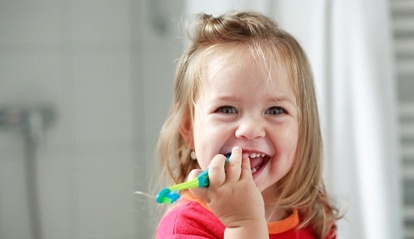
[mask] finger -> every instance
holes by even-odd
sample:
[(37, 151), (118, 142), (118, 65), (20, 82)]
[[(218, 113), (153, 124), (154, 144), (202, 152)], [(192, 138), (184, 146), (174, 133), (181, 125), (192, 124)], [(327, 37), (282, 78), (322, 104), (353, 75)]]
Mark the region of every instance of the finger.
[[(206, 188), (191, 188), (193, 189), (189, 189), (189, 190), (195, 197), (203, 199), (206, 197)], [(187, 181), (191, 180), (195, 178), (202, 172), (204, 172), (200, 169), (193, 169), (189, 174)]]
[(199, 169), (195, 169), (191, 170), (188, 176), (187, 181), (189, 181), (197, 177), (203, 170)]
[(230, 158), (229, 163), (226, 168), (226, 181), (237, 181), (240, 179), (241, 169), (242, 150), (238, 147), (234, 147), (232, 150), (232, 152)]
[(251, 170), (251, 166), (249, 157), (245, 156), (247, 157), (242, 157), (241, 173), (240, 178), (241, 179), (251, 179), (253, 178)]
[(220, 186), (224, 183), (226, 177), (225, 172), (225, 161), (226, 159), (224, 155), (216, 155), (212, 160), (210, 163), (208, 170), (209, 180), (209, 187), (214, 188), (216, 188)]

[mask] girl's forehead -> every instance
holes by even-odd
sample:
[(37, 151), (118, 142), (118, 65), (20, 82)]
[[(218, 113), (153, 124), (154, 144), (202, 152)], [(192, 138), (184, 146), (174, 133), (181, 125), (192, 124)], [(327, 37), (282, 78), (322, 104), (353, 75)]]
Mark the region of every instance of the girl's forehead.
[(286, 71), (275, 62), (265, 64), (247, 55), (244, 57), (233, 57), (236, 55), (232, 55), (220, 53), (213, 58), (207, 61), (203, 76), (200, 79), (199, 95), (214, 97), (237, 94), (242, 94), (251, 95), (253, 92), (258, 93), (264, 98), (269, 97), (275, 99), (280, 97), (285, 98), (289, 98), (291, 102), (297, 102), (293, 93), (291, 80), (287, 76)]
[(247, 73), (252, 73), (256, 75), (257, 82), (269, 88), (273, 88), (276, 85), (281, 83), (281, 81), (287, 81), (291, 87), (292, 85), (288, 76), (287, 68), (279, 58), (271, 54), (267, 54), (259, 55), (259, 53), (254, 54), (251, 49), (248, 49), (235, 47), (233, 48), (230, 47), (226, 49), (217, 49), (205, 57), (202, 72), (202, 78), (204, 78), (203, 82), (208, 83), (208, 79), (213, 79), (218, 75), (224, 72), (228, 75), (235, 75)]

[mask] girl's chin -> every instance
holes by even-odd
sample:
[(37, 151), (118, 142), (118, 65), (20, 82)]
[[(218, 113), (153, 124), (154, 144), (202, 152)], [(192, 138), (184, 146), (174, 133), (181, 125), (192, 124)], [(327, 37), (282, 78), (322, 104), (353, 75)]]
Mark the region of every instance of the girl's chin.
[(270, 165), (267, 165), (263, 167), (258, 171), (253, 174), (252, 173), (253, 179), (257, 187), (264, 197), (266, 195), (271, 195), (271, 199), (275, 197), (275, 193), (277, 190), (277, 182), (281, 179), (277, 179), (276, 180), (275, 175), (270, 175)]
[(269, 203), (275, 201), (277, 192), (277, 184), (275, 183), (270, 185), (266, 184), (262, 184), (258, 186), (258, 188), (262, 195), (263, 199)]

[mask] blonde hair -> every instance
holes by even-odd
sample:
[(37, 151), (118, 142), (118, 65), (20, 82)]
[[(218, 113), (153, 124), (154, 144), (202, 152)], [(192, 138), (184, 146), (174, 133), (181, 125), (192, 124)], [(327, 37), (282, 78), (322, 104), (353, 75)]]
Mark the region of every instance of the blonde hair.
[(199, 15), (190, 38), (191, 43), (182, 56), (177, 67), (175, 79), (174, 99), (168, 116), (161, 130), (158, 145), (158, 151), (164, 173), (168, 173), (169, 183), (179, 183), (184, 181), (191, 170), (199, 167), (195, 160), (191, 160), (190, 155), (191, 150), (187, 145), (180, 133), (180, 128), (184, 122), (191, 125), (194, 113), (194, 107), (200, 82), (203, 78), (203, 71), (212, 52), (216, 52), (218, 47), (223, 50), (233, 47), (248, 49), (237, 54), (249, 54), (260, 65), (267, 65), (268, 71), (273, 66), (279, 66), (284, 70), (291, 82), (292, 89), (296, 97), (299, 128), (298, 144), (294, 166), (290, 172), (278, 182), (278, 194), (279, 206), (288, 209), (295, 208), (299, 210), (302, 221), (302, 227), (311, 227), (316, 235), (322, 238), (334, 229), (334, 223), (339, 217), (336, 209), (328, 199), (322, 178), (322, 139), (320, 129), (318, 112), (312, 75), (306, 55), (296, 40), (289, 34), (280, 28), (271, 19), (256, 12), (239, 12), (216, 17), (204, 14)]

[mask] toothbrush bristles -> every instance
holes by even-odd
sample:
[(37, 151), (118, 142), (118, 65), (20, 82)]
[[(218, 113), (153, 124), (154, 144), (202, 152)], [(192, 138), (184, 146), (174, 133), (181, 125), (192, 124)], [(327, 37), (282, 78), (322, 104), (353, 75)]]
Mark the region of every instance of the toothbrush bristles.
[(150, 198), (155, 199), (155, 196), (149, 194), (141, 191), (135, 191), (134, 194), (139, 195), (141, 195), (146, 196)]

